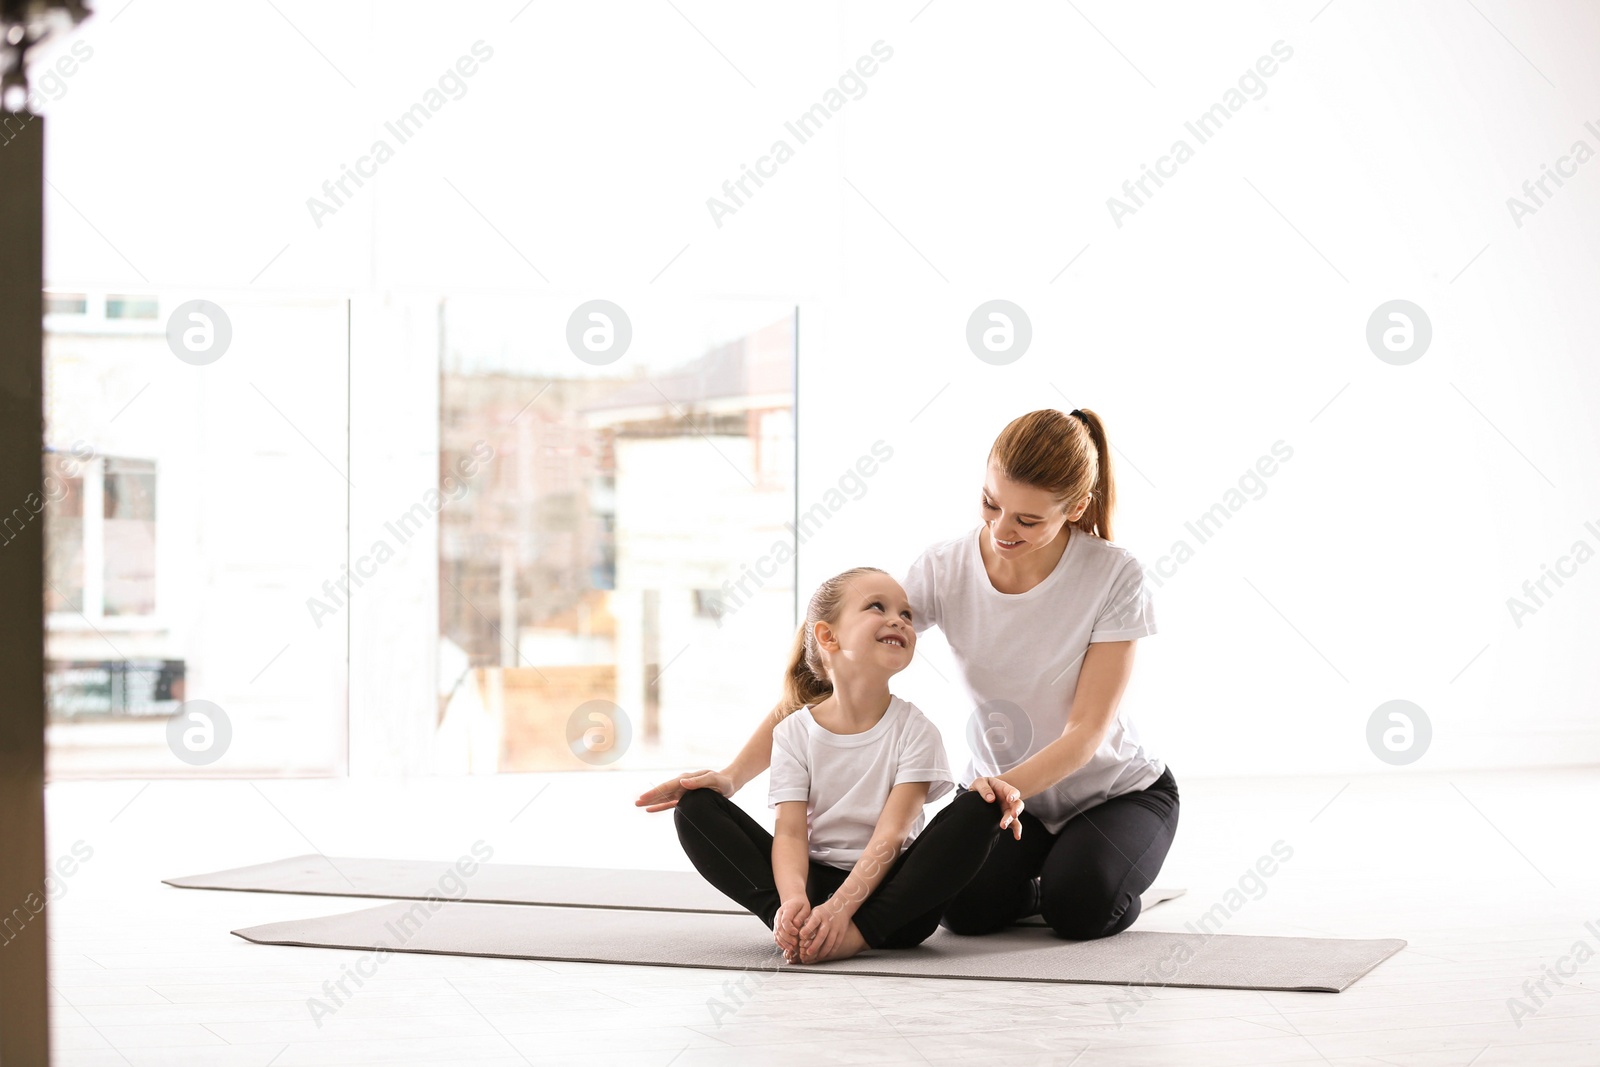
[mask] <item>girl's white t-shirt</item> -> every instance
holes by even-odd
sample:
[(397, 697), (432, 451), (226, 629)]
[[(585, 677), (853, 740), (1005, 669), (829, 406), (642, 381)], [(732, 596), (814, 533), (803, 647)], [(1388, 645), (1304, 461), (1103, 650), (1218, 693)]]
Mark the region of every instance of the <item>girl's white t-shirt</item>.
[[(928, 547), (912, 565), (903, 583), (918, 633), (937, 625), (947, 638), (971, 703), (966, 732), (971, 755), (960, 781), (969, 786), (974, 777), (1004, 774), (1061, 736), (1067, 722), (1083, 658), (1092, 642), (1133, 640), (1157, 632), (1153, 608), (1141, 565), (1128, 549), (1075, 528), (1062, 528), (1069, 540), (1054, 570), (1041, 583), (1022, 593), (1006, 594), (995, 589), (985, 570), (978, 540), (988, 529), (983, 524), (963, 535)], [(1026, 809), (1055, 834), (1078, 811), (1153, 783), (1166, 767), (1144, 742), (1122, 706), (1090, 761), (1053, 787), (1025, 800)]]
[[(857, 734), (836, 734), (818, 725), (808, 705), (789, 714), (774, 726), (769, 785), (769, 809), (787, 801), (807, 801), (809, 851), (812, 860), (847, 870), (853, 867), (870, 841), (893, 786), (903, 782), (929, 782), (928, 802), (954, 791), (955, 783), (938, 728), (913, 704), (891, 694), (889, 706), (874, 727)], [(919, 811), (901, 848), (903, 852), (924, 826), (924, 815)]]

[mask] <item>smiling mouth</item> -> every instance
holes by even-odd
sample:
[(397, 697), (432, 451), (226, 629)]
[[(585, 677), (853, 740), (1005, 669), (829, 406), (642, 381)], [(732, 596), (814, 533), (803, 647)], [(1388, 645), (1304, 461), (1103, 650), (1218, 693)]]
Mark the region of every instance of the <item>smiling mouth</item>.
[(878, 639), (879, 643), (883, 643), (890, 644), (896, 647), (905, 648), (906, 646), (904, 639), (893, 635)]
[(997, 537), (995, 539), (996, 543), (1008, 548), (1016, 547), (1023, 543), (1022, 541), (1006, 541)]

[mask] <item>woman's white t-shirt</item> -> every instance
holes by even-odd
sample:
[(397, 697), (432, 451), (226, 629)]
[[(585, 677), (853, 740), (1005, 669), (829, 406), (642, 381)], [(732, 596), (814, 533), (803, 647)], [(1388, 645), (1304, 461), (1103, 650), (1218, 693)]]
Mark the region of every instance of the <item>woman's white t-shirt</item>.
[[(807, 801), (809, 852), (813, 861), (851, 870), (870, 841), (893, 786), (903, 782), (929, 782), (928, 802), (954, 791), (955, 783), (938, 728), (913, 704), (891, 694), (889, 706), (874, 727), (856, 734), (836, 734), (818, 725), (808, 705), (789, 714), (774, 726), (769, 786), (769, 808), (786, 801)], [(902, 846), (902, 853), (922, 829), (925, 817), (919, 811)]]
[[(967, 786), (976, 776), (1003, 775), (1063, 734), (1083, 659), (1090, 643), (1140, 638), (1157, 632), (1153, 608), (1141, 565), (1128, 549), (1075, 528), (1062, 528), (1069, 540), (1054, 570), (1041, 583), (1022, 593), (1006, 594), (995, 589), (985, 570), (979, 543), (988, 526), (981, 525), (964, 535), (930, 546), (912, 565), (903, 584), (912, 608), (916, 632), (939, 626), (949, 643), (971, 703), (966, 739), (972, 754), (960, 781)], [(1164, 772), (1165, 763), (1151, 752), (1122, 708), (1088, 763), (1049, 789), (1026, 800), (1026, 808), (1054, 834), (1078, 811), (1151, 784)]]

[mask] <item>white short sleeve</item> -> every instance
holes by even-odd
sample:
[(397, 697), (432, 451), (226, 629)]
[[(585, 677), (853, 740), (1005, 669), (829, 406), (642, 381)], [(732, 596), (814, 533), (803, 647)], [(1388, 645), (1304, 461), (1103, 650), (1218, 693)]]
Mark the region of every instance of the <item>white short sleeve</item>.
[(911, 566), (901, 584), (906, 593), (912, 609), (914, 631), (920, 633), (939, 624), (939, 601), (932, 556), (925, 551)]
[(894, 784), (905, 782), (929, 782), (927, 802), (931, 802), (952, 791), (955, 785), (941, 736), (936, 726), (918, 710), (910, 717), (898, 758)]
[(769, 776), (769, 808), (775, 808), (778, 803), (790, 801), (808, 801), (811, 790), (811, 775), (807, 760), (808, 751), (803, 731), (804, 723), (795, 712), (775, 724)]
[(1113, 579), (1109, 597), (1098, 613), (1089, 639), (1089, 643), (1129, 640), (1157, 633), (1152, 599), (1142, 567), (1135, 558), (1129, 557)]

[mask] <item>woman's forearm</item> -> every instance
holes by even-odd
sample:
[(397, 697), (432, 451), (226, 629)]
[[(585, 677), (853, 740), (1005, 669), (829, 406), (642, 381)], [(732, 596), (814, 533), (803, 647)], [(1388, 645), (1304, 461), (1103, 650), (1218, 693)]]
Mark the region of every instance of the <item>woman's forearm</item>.
[(1028, 798), (1050, 788), (1088, 763), (1099, 743), (1099, 739), (1069, 723), (1062, 735), (1016, 767), (997, 776), (1017, 789), (1025, 803)]
[(1131, 676), (1136, 640), (1092, 643), (1085, 654), (1063, 734), (1000, 778), (1018, 789), (1024, 800), (1053, 786), (1088, 763), (1115, 720), (1119, 701)]
[(737, 756), (723, 771), (731, 779), (735, 792), (770, 766), (773, 740), (773, 730), (778, 717), (778, 707), (764, 717)]

